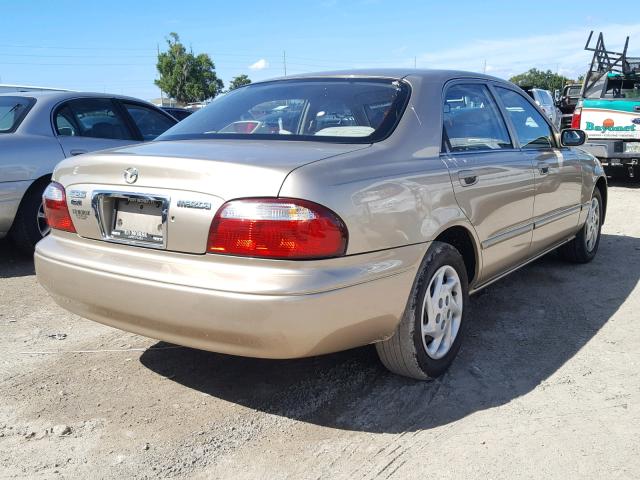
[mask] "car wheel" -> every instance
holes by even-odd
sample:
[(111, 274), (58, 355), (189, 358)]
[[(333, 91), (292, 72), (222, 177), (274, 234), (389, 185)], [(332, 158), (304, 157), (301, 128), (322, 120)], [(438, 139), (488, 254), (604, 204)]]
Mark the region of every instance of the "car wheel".
[(440, 242), (433, 242), (423, 261), (413, 286), (404, 315), (392, 337), (376, 344), (378, 354), (383, 364), (394, 373), (421, 380), (438, 377), (450, 366), (459, 350), (465, 328), (465, 312), (468, 307), (468, 282), (466, 268), (462, 257), (458, 250), (448, 244)]
[(44, 181), (34, 185), (23, 199), (17, 213), (12, 226), (10, 235), (13, 242), (19, 250), (29, 255), (33, 254), (36, 243), (49, 233), (50, 229), (46, 221), (42, 200), (42, 195), (49, 181)]
[(596, 188), (589, 204), (586, 221), (574, 239), (561, 247), (559, 251), (562, 257), (567, 260), (576, 263), (586, 263), (591, 261), (596, 255), (598, 248), (601, 234), (602, 216), (603, 212), (602, 205), (602, 197), (600, 191)]

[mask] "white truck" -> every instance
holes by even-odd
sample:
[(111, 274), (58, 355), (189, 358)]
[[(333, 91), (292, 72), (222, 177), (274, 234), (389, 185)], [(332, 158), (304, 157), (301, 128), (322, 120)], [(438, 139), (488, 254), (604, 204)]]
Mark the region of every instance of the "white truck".
[(587, 132), (587, 141), (583, 147), (602, 162), (608, 174), (612, 175), (618, 172), (624, 172), (629, 178), (640, 179), (640, 58), (627, 58), (628, 36), (626, 40), (623, 52), (615, 52), (606, 50), (601, 32), (594, 48), (589, 47), (593, 33), (591, 32), (585, 49), (594, 53), (590, 69), (585, 78), (580, 99), (575, 108), (571, 124), (572, 128), (579, 128)]

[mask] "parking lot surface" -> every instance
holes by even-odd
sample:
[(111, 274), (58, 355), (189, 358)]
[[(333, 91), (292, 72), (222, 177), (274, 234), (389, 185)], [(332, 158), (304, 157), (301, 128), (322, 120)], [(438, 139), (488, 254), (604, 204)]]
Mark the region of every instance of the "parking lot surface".
[(640, 189), (618, 185), (610, 187), (608, 213), (597, 258), (588, 265), (568, 265), (552, 254), (519, 271), (472, 298), (472, 324), (460, 354), (450, 371), (434, 382), (422, 383), (394, 376), (381, 367), (372, 346), (321, 357), (284, 362), (234, 357), (178, 347), (103, 326), (65, 312), (49, 298), (35, 279), (32, 261), (21, 257), (7, 242), (0, 242), (0, 478), (143, 478), (147, 477), (238, 478), (634, 478), (640, 477), (640, 212)]

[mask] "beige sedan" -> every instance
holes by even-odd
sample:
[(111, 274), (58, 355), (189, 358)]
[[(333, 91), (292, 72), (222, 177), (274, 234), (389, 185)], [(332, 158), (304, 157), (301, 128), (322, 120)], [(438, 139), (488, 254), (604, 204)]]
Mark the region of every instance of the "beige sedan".
[(154, 142), (64, 160), (58, 165), (43, 198), (52, 233), (37, 245), (35, 257), (38, 279), (62, 307), (90, 319), (147, 336), (197, 348), (238, 355), (274, 358), (311, 356), (375, 343), (382, 362), (393, 372), (419, 379), (437, 377), (452, 363), (464, 338), (470, 295), (557, 247), (568, 261), (589, 262), (596, 254), (606, 209), (607, 186), (601, 165), (594, 157), (575, 147), (585, 142), (580, 130), (556, 131), (526, 93), (508, 82), (483, 75), (450, 71), (383, 70), (314, 74), (252, 84), (231, 92), (167, 131)]

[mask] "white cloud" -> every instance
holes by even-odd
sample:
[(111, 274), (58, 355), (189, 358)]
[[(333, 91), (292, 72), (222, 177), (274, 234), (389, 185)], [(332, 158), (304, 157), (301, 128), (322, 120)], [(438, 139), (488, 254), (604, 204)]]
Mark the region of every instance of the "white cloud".
[(620, 24), (596, 25), (578, 29), (570, 30), (555, 34), (526, 36), (500, 40), (480, 39), (469, 42), (467, 46), (440, 50), (418, 56), (419, 66), (427, 68), (443, 68), (482, 71), (484, 62), (487, 62), (487, 73), (506, 78), (533, 68), (556, 71), (564, 75), (574, 78), (586, 72), (593, 53), (583, 50), (590, 30), (595, 30), (593, 44), (599, 31), (603, 32), (607, 49), (621, 50), (626, 36), (630, 36), (629, 56), (640, 56), (640, 24)]
[(247, 67), (252, 70), (261, 70), (265, 69), (269, 67), (269, 64), (266, 59), (263, 58), (248, 66), (250, 67)]

